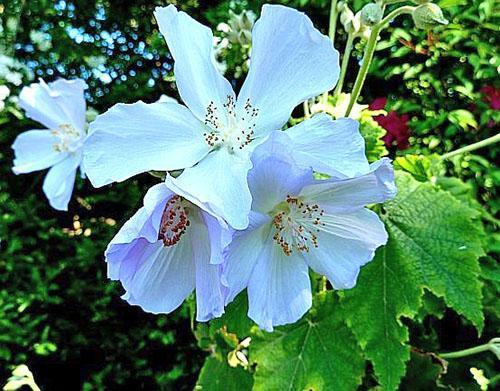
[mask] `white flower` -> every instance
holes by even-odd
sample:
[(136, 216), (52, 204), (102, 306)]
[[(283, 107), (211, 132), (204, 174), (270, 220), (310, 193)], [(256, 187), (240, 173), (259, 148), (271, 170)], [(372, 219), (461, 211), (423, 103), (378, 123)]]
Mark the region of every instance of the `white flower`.
[(86, 106), (84, 96), (85, 82), (79, 79), (71, 80), (60, 79), (47, 85), (43, 80), (28, 87), (23, 88), (19, 97), (19, 106), (25, 110), (28, 117), (43, 124), (47, 129), (39, 130), (31, 130), (18, 135), (12, 147), (15, 153), (13, 172), (17, 174), (21, 174), (50, 168), (43, 184), (43, 190), (49, 200), (51, 206), (59, 210), (66, 210), (72, 193), (76, 172), (82, 161), (82, 148), (86, 136), (85, 125), (85, 114)]

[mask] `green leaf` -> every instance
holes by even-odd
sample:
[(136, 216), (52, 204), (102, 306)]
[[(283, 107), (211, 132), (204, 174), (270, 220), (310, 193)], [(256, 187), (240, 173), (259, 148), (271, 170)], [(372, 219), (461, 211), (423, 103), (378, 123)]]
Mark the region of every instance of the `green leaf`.
[(387, 150), (384, 142), (381, 138), (386, 134), (386, 130), (379, 125), (373, 118), (370, 111), (364, 109), (360, 118), (360, 131), (365, 141), (365, 152), (367, 157), (370, 162), (376, 161), (381, 157), (387, 155)]
[(462, 109), (457, 109), (459, 110), (454, 110), (449, 113), (448, 119), (454, 124), (458, 126), (464, 130), (468, 130), (469, 127), (476, 128), (478, 127), (477, 121), (475, 120), (474, 116), (470, 111)]
[(434, 176), (439, 174), (443, 170), (441, 160), (438, 155), (433, 154), (429, 156), (419, 155), (407, 155), (396, 158), (394, 164), (395, 168), (400, 168), (410, 173), (417, 180), (421, 182), (426, 182)]
[(478, 258), (484, 254), (483, 248), (484, 234), (482, 226), (478, 219), (479, 213), (458, 201), (449, 193), (439, 190), (430, 183), (417, 183), (409, 174), (398, 175), (397, 185), (399, 193), (396, 199), (387, 204), (387, 213), (382, 217), (392, 239), (396, 240), (399, 250), (397, 255), (405, 260), (420, 284), (439, 297), (443, 297), (447, 305), (470, 320), (480, 331), (483, 326), (483, 315), (481, 305), (481, 285), (478, 280), (480, 269)]
[(411, 359), (408, 365), (408, 370), (405, 377), (402, 379), (401, 390), (424, 391), (439, 389), (439, 380), (441, 375), (445, 373), (447, 369), (445, 361), (432, 354), (413, 350), (411, 354)]
[(247, 316), (248, 308), (248, 301), (246, 292), (241, 292), (226, 308), (223, 316), (215, 319), (210, 322), (210, 332), (213, 336), (220, 328), (225, 328), (228, 333), (233, 333), (237, 335), (240, 340), (250, 335), (250, 330), (254, 324)]
[(240, 366), (234, 368), (228, 365), (228, 363), (212, 356), (207, 358), (202, 368), (196, 385), (195, 390), (212, 391), (218, 391), (222, 390), (227, 391), (252, 391), (253, 379), (251, 374)]
[(420, 183), (407, 173), (397, 172), (398, 195), (394, 200), (385, 204), (382, 217), (389, 235), (387, 246), (378, 250), (374, 260), (362, 269), (357, 286), (346, 293), (342, 303), (348, 324), (356, 336), (366, 355), (373, 363), (378, 380), (384, 389), (396, 389), (405, 371), (405, 362), (409, 360), (408, 331), (400, 322), (401, 317), (414, 318), (422, 303), (422, 296), (425, 288), (437, 296), (443, 298), (446, 304), (467, 318), (480, 330), (484, 326), (481, 302), (481, 285), (478, 280), (479, 270), (478, 257), (483, 255), (482, 244), (483, 233), (481, 224), (477, 219), (478, 213), (457, 200), (450, 194), (437, 188), (429, 183)]
[(348, 391), (355, 390), (360, 383), (364, 372), (365, 362), (361, 351), (352, 333), (345, 325), (339, 303), (335, 301), (332, 292), (317, 294), (313, 308), (303, 319), (292, 325), (278, 328), (274, 333), (262, 333), (254, 339), (250, 345), (250, 359), (256, 366), (254, 390), (323, 390), (328, 389), (340, 391)]
[(413, 271), (398, 253), (400, 249), (395, 241), (390, 239), (386, 246), (378, 250), (373, 261), (362, 269), (356, 288), (345, 292), (345, 298), (342, 303), (347, 319), (348, 324), (355, 334), (366, 355), (373, 363), (375, 372), (381, 385), (387, 390), (396, 389), (400, 379), (405, 373), (406, 363), (410, 358), (410, 347), (406, 345), (408, 341), (408, 330), (401, 322), (399, 318), (403, 316), (412, 318), (416, 314), (421, 302), (421, 289), (417, 286)]

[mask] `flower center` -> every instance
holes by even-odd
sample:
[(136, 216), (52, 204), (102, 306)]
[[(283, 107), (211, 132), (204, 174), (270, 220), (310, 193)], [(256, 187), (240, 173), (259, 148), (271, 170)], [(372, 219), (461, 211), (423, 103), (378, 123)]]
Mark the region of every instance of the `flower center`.
[(179, 241), (190, 225), (190, 222), (188, 218), (188, 212), (182, 198), (177, 195), (175, 195), (167, 201), (161, 218), (160, 227), (158, 235), (158, 239), (163, 241), (164, 246), (173, 246)]
[(316, 204), (309, 204), (298, 198), (287, 195), (285, 202), (278, 206), (278, 211), (274, 216), (272, 223), (276, 231), (273, 238), (282, 249), (284, 253), (288, 256), (292, 254), (294, 248), (299, 251), (304, 252), (308, 252), (311, 246), (318, 247), (318, 241), (317, 234), (321, 227), (325, 225), (322, 219), (324, 215), (324, 211)]
[(228, 95), (226, 103), (222, 104), (225, 110), (225, 118), (227, 119), (225, 123), (221, 122), (219, 110), (212, 100), (206, 110), (206, 114), (204, 123), (210, 128), (209, 132), (204, 133), (205, 140), (208, 145), (215, 148), (225, 146), (232, 152), (242, 149), (253, 141), (255, 122), (259, 110), (253, 107), (248, 98), (245, 103), (244, 112), (239, 118), (236, 112), (234, 97)]
[(82, 134), (75, 129), (72, 125), (68, 124), (61, 124), (57, 130), (53, 130), (51, 133), (59, 138), (58, 142), (53, 144), (53, 149), (58, 152), (75, 152), (81, 145)]

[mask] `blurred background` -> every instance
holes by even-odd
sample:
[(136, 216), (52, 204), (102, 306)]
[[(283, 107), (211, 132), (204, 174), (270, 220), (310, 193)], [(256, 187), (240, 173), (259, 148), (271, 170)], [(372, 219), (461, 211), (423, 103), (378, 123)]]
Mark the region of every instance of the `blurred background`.
[[(252, 23), (263, 3), (281, 3), (305, 11), (320, 30), (327, 33), (330, 2), (326, 0), (251, 1), (66, 0), (1, 0), (0, 6), (0, 384), (4, 384), (16, 365), (27, 364), (41, 389), (89, 390), (94, 389), (192, 389), (206, 354), (199, 348), (191, 330), (189, 303), (168, 316), (153, 316), (127, 304), (119, 298), (123, 292), (118, 283), (107, 280), (103, 252), (109, 240), (141, 204), (146, 189), (157, 181), (153, 177), (142, 175), (124, 183), (97, 189), (78, 177), (68, 213), (51, 210), (40, 186), (45, 172), (16, 176), (10, 171), (13, 156), (10, 146), (20, 132), (40, 126), (26, 118), (17, 105), (17, 97), (22, 87), (41, 78), (48, 82), (58, 78), (83, 78), (89, 87), (86, 93), (90, 118), (119, 102), (156, 101), (163, 95), (177, 98), (170, 55), (153, 17), (154, 7), (172, 2), (215, 31), (217, 56), (221, 70), (237, 89), (246, 74)], [(374, 116), (375, 124), (371, 134), (365, 134), (377, 156), (387, 153), (392, 157), (407, 153), (440, 154), (486, 138), (498, 132), (500, 98), (498, 45), (499, 7), (493, 0), (440, 0), (439, 4), (451, 23), (430, 33), (415, 28), (411, 18), (400, 18), (383, 33), (362, 96), (362, 102), (374, 109), (386, 109), (387, 115)], [(493, 162), (498, 161), (498, 148), (492, 147), (452, 159), (447, 164), (448, 173), (460, 177), (491, 217), (490, 230), (494, 230), (499, 204), (497, 195), (500, 172)], [(442, 316), (425, 321), (415, 335), (438, 340), (441, 346), (452, 351), (475, 334), (455, 313), (442, 309)], [(498, 294), (498, 281), (485, 280), (486, 333), (495, 333), (499, 323), (494, 304)], [(356, 75), (364, 44), (358, 42), (354, 48), (346, 83), (351, 85)], [(348, 2), (353, 11), (359, 10), (367, 1), (356, 0)], [(336, 40), (337, 49), (343, 49), (346, 34), (338, 33)], [(460, 386), (462, 380), (458, 374), (450, 383)], [(299, 119), (303, 114), (299, 107), (293, 115)], [(240, 13), (250, 11), (243, 21)]]

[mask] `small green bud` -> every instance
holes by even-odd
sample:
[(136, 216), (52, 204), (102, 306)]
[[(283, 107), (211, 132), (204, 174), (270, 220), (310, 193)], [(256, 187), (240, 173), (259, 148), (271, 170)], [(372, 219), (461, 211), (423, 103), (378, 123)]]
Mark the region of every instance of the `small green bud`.
[(361, 11), (361, 24), (368, 26), (373, 26), (381, 21), (383, 16), (383, 11), (380, 5), (373, 3), (369, 3), (364, 6)]
[(412, 13), (412, 17), (414, 21), (416, 27), (420, 29), (427, 30), (431, 29), (439, 24), (446, 25), (448, 24), (448, 20), (445, 19), (441, 9), (439, 6), (433, 3), (428, 3), (417, 6)]
[(357, 23), (355, 21), (354, 23), (355, 17), (355, 15), (347, 5), (345, 5), (342, 10), (340, 14), (340, 21), (346, 31), (350, 33), (355, 33), (359, 27), (359, 23), (356, 24), (358, 24), (357, 28), (353, 25)]
[(248, 30), (241, 30), (238, 35), (238, 40), (241, 45), (250, 45), (252, 40), (251, 32)]

